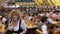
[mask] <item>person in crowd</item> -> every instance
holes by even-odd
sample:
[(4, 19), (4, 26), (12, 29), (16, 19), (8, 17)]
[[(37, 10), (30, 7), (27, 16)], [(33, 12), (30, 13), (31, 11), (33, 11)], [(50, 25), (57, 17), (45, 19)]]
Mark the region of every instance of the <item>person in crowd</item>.
[(42, 16), (40, 20), (41, 22), (42, 23), (38, 23), (38, 30), (39, 28), (42, 32), (42, 34), (48, 34), (47, 27), (47, 23), (48, 23), (47, 21), (47, 17), (43, 16)]
[(7, 15), (3, 15), (2, 21), (5, 25), (6, 20), (7, 22), (6, 16)]
[(60, 11), (58, 14), (58, 17), (60, 17)]
[(57, 21), (60, 22), (60, 12), (58, 12), (57, 15)]
[(2, 15), (2, 20), (3, 24), (5, 24), (6, 28), (5, 26), (5, 30), (8, 26), (8, 23), (7, 23), (9, 20), (10, 19), (9, 14), (5, 13)]
[(0, 16), (0, 34), (4, 34), (3, 33), (5, 29), (5, 24), (3, 24), (2, 20), (2, 16)]
[(49, 13), (46, 13), (46, 17), (49, 17)]
[(48, 17), (50, 17), (54, 20), (58, 19), (57, 18), (57, 14), (54, 12), (50, 12), (50, 16)]
[(34, 15), (33, 20), (33, 24), (35, 24), (37, 20), (37, 15)]
[(46, 15), (48, 23), (48, 32), (49, 34), (53, 34), (55, 27), (55, 25), (51, 23), (53, 23), (52, 15), (55, 16), (53, 14), (55, 13), (51, 12), (47, 14)]
[(50, 12), (48, 16), (47, 22), (48, 21), (50, 23), (52, 23), (52, 21), (56, 21), (57, 19), (57, 14), (53, 13), (55, 12)]
[(29, 22), (33, 17), (31, 15), (29, 15), (28, 20)]
[(60, 11), (57, 16), (59, 20), (60, 16)]
[(47, 17), (48, 17), (47, 21), (50, 23), (52, 23), (52, 21), (53, 21), (51, 16), (53, 12), (49, 12), (51, 13), (47, 13), (46, 16)]
[(7, 31), (4, 33), (9, 34), (15, 34), (13, 33), (18, 34), (25, 34), (27, 30), (26, 27), (25, 22), (19, 17), (21, 17), (20, 14), (19, 10), (12, 10), (10, 14), (10, 20), (8, 22), (8, 26), (5, 31)]

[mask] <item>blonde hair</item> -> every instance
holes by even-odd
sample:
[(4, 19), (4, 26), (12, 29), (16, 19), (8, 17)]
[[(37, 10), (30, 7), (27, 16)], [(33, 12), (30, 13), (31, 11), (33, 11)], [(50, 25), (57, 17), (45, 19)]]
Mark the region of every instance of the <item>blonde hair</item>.
[(11, 17), (15, 15), (19, 18), (17, 19), (22, 19), (20, 18), (21, 16), (20, 10), (13, 10), (10, 12), (10, 17), (13, 18)]

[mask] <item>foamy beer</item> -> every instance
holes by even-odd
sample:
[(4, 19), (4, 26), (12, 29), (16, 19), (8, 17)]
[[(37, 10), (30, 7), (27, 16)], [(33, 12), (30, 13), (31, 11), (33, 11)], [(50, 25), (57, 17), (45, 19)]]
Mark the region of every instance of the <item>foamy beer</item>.
[(0, 16), (0, 34), (2, 34), (3, 33), (5, 29), (5, 25), (3, 24), (2, 23), (2, 16)]
[(4, 32), (5, 28), (5, 25), (1, 24), (0, 25), (0, 32)]

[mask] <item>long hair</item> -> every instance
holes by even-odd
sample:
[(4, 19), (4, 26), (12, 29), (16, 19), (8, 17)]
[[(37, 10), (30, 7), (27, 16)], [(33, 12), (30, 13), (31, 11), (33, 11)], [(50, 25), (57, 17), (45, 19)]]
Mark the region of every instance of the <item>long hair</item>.
[(15, 15), (19, 18), (17, 19), (21, 19), (21, 15), (20, 10), (12, 10), (10, 13), (10, 18), (13, 19), (11, 18)]

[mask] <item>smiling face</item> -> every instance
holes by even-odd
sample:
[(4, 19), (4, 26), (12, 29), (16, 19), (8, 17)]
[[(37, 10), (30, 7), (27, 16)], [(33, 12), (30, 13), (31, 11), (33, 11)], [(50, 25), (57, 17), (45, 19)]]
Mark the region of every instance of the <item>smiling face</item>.
[(20, 19), (21, 15), (20, 11), (18, 10), (12, 10), (10, 14), (11, 18), (11, 19), (16, 20)]
[(17, 15), (13, 15), (12, 18), (12, 20), (16, 21), (17, 19), (18, 21), (18, 16)]
[(20, 11), (15, 10), (13, 11), (12, 11), (11, 15), (11, 19), (15, 21), (20, 19), (20, 15), (21, 16), (19, 12)]

